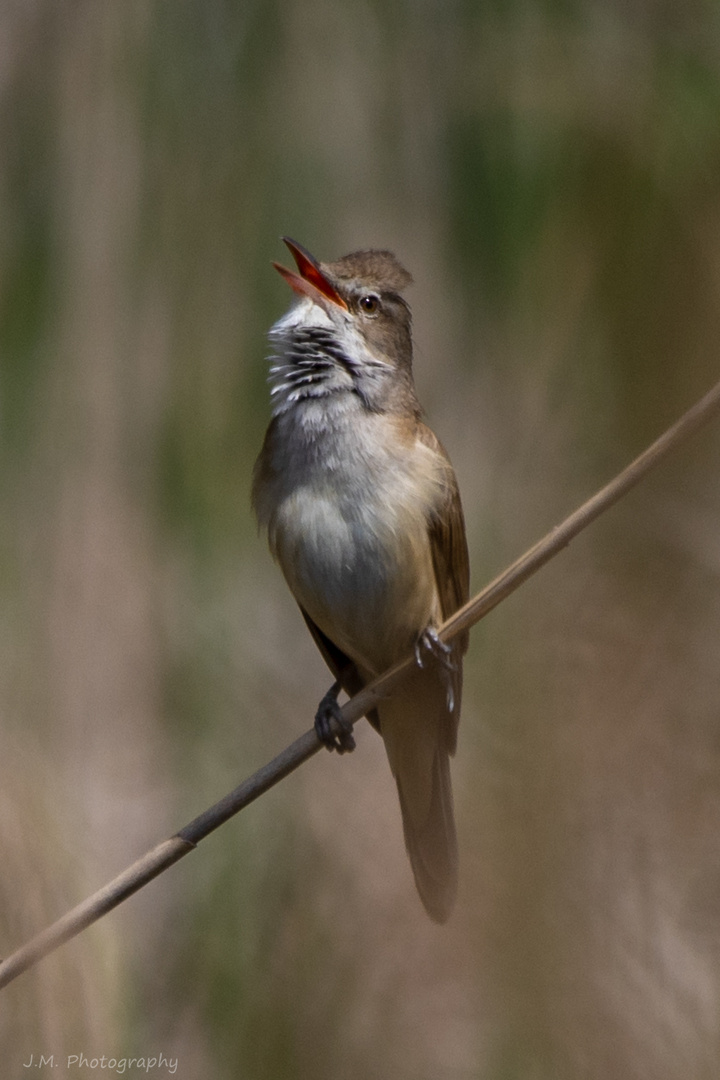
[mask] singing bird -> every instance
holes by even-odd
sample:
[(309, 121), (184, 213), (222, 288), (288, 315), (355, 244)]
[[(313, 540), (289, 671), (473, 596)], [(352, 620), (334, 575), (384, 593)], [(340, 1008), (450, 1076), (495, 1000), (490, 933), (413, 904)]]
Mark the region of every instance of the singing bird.
[(296, 294), (296, 303), (270, 330), (272, 418), (254, 472), (252, 503), (261, 526), (267, 527), (269, 546), (336, 681), (321, 701), (315, 720), (315, 731), (328, 748), (342, 752), (354, 748), (352, 730), (343, 724), (337, 697), (341, 689), (350, 695), (415, 650), (417, 665), (395, 695), (382, 699), (367, 717), (382, 736), (399, 795), (405, 841), (419, 895), (432, 920), (444, 923), (452, 910), (457, 890), (457, 850), (449, 762), (455, 750), (461, 702), (462, 657), (467, 647), (467, 634), (443, 645), (435, 629), (468, 600), (469, 566), (463, 514), (456, 476), (444, 448), (423, 419), (412, 375), (411, 310), (401, 294), (413, 279), (390, 251), (360, 250), (329, 263), (318, 261), (296, 242), (283, 237), (297, 265), (297, 272), (274, 264)]

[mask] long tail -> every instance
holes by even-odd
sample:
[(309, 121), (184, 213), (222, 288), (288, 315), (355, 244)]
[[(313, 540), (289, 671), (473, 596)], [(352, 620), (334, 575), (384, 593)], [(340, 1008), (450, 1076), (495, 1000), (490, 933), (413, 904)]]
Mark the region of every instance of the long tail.
[(446, 684), (431, 669), (422, 673), (396, 698), (383, 703), (380, 709), (380, 724), (390, 764), (397, 783), (406, 845), (419, 895), (430, 917), (440, 924), (447, 920), (453, 908), (457, 892), (458, 856), (449, 763), (449, 754), (452, 744), (453, 718), (448, 713)]
[(440, 751), (436, 755), (433, 770), (433, 787), (429, 814), (424, 822), (417, 824), (406, 806), (400, 781), (398, 785), (402, 815), (405, 841), (419, 895), (430, 917), (438, 923), (444, 923), (451, 914), (456, 899), (458, 871), (458, 857), (448, 757)]

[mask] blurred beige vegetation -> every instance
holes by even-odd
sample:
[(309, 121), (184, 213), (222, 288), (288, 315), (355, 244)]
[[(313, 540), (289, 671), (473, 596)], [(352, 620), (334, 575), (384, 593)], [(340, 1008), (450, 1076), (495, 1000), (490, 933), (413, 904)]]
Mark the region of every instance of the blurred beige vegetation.
[[(431, 423), (450, 450), (463, 490), (476, 590), (612, 475), (720, 377), (720, 7), (700, 0), (426, 0), (422, 3), (232, 0), (5, 0), (0, 16), (0, 952), (6, 954), (204, 808), (307, 728), (329, 678), (248, 510), (250, 474), (268, 417), (265, 332), (290, 301), (271, 265), (288, 233), (325, 259), (365, 246), (391, 247), (413, 272), (417, 383)], [(0, 1043), (3, 1076), (20, 1077), (30, 1054), (177, 1056), (182, 1080), (366, 1080), (715, 1080), (720, 1073), (720, 426), (707, 429), (473, 632), (455, 780), (463, 872), (457, 913), (443, 930), (423, 916), (403, 851), (398, 808), (380, 740), (363, 724), (352, 757), (318, 756), (116, 912), (3, 991)]]

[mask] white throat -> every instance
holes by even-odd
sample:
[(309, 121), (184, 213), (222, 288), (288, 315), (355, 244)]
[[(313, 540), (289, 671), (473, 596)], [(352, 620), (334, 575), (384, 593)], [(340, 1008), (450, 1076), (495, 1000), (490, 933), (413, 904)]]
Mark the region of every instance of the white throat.
[(309, 298), (303, 298), (273, 325), (269, 333), (270, 342), (276, 350), (271, 357), (270, 379), (274, 416), (278, 416), (302, 403), (310, 403), (316, 407), (329, 405), (329, 399), (352, 395), (358, 405), (363, 401), (367, 407), (378, 392), (383, 378), (392, 373), (391, 365), (375, 357), (369, 350), (350, 313), (334, 305), (331, 313)]

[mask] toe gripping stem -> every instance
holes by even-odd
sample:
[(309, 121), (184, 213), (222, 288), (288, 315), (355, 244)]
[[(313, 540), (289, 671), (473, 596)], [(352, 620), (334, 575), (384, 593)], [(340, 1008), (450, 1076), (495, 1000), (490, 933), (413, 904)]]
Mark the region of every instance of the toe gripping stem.
[(419, 637), (415, 646), (415, 659), (419, 668), (424, 670), (428, 655), (441, 667), (446, 684), (447, 703), (448, 709), (452, 713), (455, 707), (454, 678), (458, 668), (452, 657), (452, 646), (442, 641), (433, 627), (427, 627)]
[(328, 750), (335, 750), (341, 754), (354, 750), (356, 745), (354, 740), (352, 724), (342, 716), (342, 712), (337, 700), (337, 696), (342, 686), (337, 680), (320, 701), (315, 717), (314, 728), (318, 738)]

